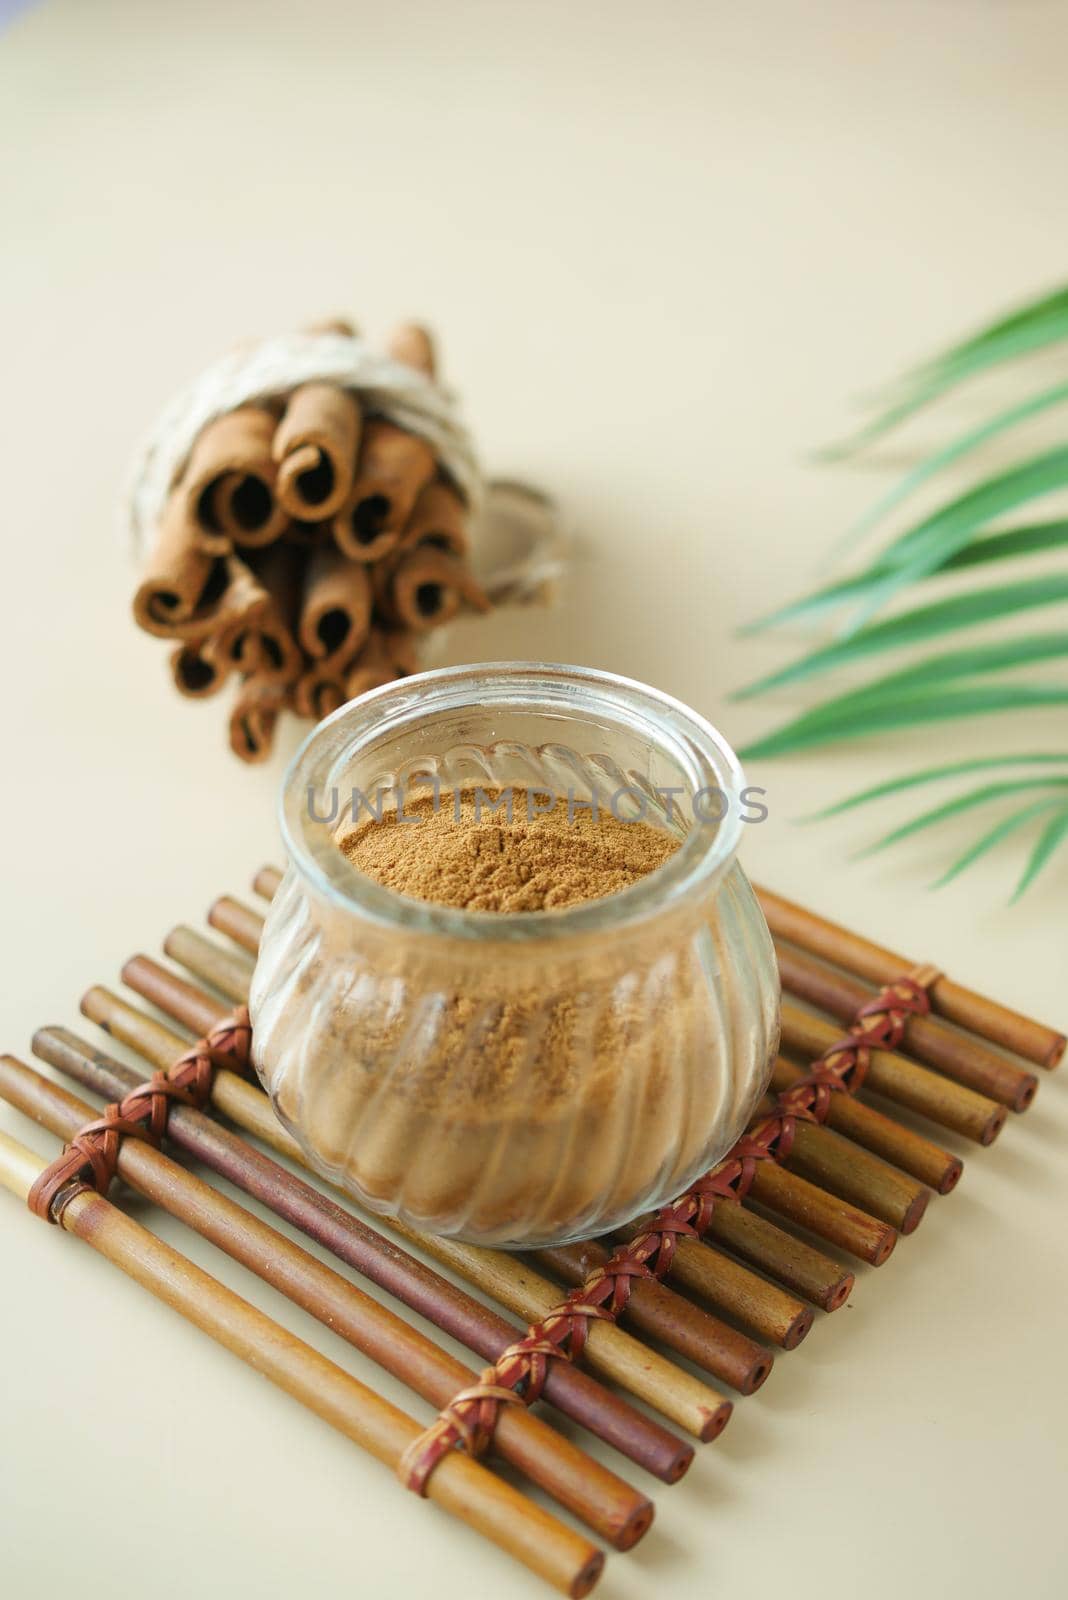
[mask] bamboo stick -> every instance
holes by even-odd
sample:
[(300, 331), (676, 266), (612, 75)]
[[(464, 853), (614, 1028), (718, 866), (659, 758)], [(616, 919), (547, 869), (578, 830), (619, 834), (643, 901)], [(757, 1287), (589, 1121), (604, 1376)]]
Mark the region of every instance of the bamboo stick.
[[(1004, 1125), (1007, 1113), (1002, 1106), (915, 1063), (900, 1054), (871, 1047), (864, 1089), (882, 1096), (983, 1145), (990, 1145)], [(810, 1062), (843, 1039), (839, 1028), (784, 1001), (781, 1008), (781, 1037), (786, 1050), (797, 1053)]]
[[(979, 1040), (956, 1031), (939, 1018), (915, 1016), (906, 1021), (902, 1044), (912, 1054), (961, 1084), (1020, 1113), (1032, 1103), (1038, 1088), (1038, 1077), (1004, 1057)], [(779, 941), (776, 950), (782, 983), (791, 993), (831, 1014), (839, 1021), (848, 1024), (876, 991), (863, 982)]]
[[(792, 1297), (798, 1294), (830, 1314), (847, 1303), (855, 1282), (854, 1273), (804, 1242), (774, 1225), (762, 1216), (742, 1206), (716, 1206), (706, 1236), (722, 1243), (742, 1261), (761, 1268), (791, 1292), (783, 1302), (785, 1315), (794, 1319), (785, 1323), (783, 1347), (792, 1350), (807, 1334), (813, 1322), (812, 1312)], [(745, 1313), (740, 1309), (733, 1314), (747, 1321)], [(720, 1261), (730, 1259), (715, 1253)]]
[[(173, 1107), (167, 1131), (175, 1143), (361, 1273), (485, 1359), (494, 1361), (515, 1342), (521, 1331), (281, 1166), (208, 1116), (184, 1106)], [(665, 1482), (677, 1482), (692, 1462), (693, 1449), (603, 1388), (587, 1374), (562, 1362), (551, 1362), (544, 1388), (545, 1399)], [(38, 1057), (107, 1099), (118, 1100), (144, 1080), (138, 1072), (89, 1046), (63, 1028), (45, 1028), (34, 1035), (33, 1050)], [(225, 1069), (217, 1073), (211, 1100), (235, 1123), (267, 1138), (286, 1157), (298, 1148), (277, 1122), (262, 1092)], [(173, 1045), (177, 1036), (115, 1000), (114, 1032), (139, 1050), (138, 1039)], [(106, 991), (92, 991), (91, 1009), (107, 1020), (111, 1015)]]
[[(856, 1145), (862, 1146), (943, 1195), (951, 1191), (959, 1180), (963, 1169), (961, 1160), (850, 1094), (832, 1093), (825, 1126), (842, 1133)], [(774, 1064), (771, 1085), (777, 1093), (781, 1093), (806, 1077), (806, 1069), (778, 1056)]]
[[(809, 1333), (813, 1319), (800, 1302), (712, 1250), (704, 1264), (702, 1295), (713, 1307), (742, 1322), (749, 1331), (784, 1348), (794, 1348)], [(745, 1258), (830, 1312), (844, 1303), (853, 1285), (854, 1277), (836, 1262), (755, 1214), (749, 1228), (734, 1229), (746, 1233)], [(251, 967), (245, 972), (217, 959), (223, 948), (191, 929), (174, 929), (167, 940), (168, 954), (179, 953), (183, 964), (198, 977), (205, 979), (233, 1000), (246, 1000)], [(213, 1011), (197, 1007), (199, 991), (159, 968), (144, 974), (153, 985), (165, 982), (174, 1000), (185, 1007), (185, 1024), (201, 1032), (212, 1025)], [(727, 1203), (717, 1208), (709, 1232), (725, 1226), (716, 1219), (741, 1208)], [(133, 988), (140, 982), (136, 967), (130, 975)]]
[[(591, 1369), (609, 1377), (705, 1443), (718, 1436), (729, 1419), (732, 1404), (720, 1393), (643, 1346), (616, 1326), (596, 1321), (590, 1326), (585, 1355)], [(531, 1323), (540, 1320), (561, 1301), (552, 1283), (538, 1277), (514, 1256), (428, 1235), (390, 1218), (391, 1228), (483, 1289), (488, 1289), (501, 1303)], [(123, 979), (129, 986), (195, 1032), (205, 1033), (226, 1014), (226, 1008), (145, 957), (135, 957), (123, 968)], [(126, 1014), (132, 1010), (110, 996), (105, 1003), (98, 998), (100, 991), (90, 990), (88, 1014), (100, 1022), (93, 1009), (106, 1009), (113, 1023), (137, 1033), (139, 1038), (121, 1036), (142, 1053), (150, 1049), (153, 1066), (167, 1066), (182, 1052), (187, 1042), (134, 1011), (134, 1022)], [(278, 1122), (266, 1096), (259, 1092), (267, 1116), (285, 1140), (285, 1154), (307, 1168), (307, 1158)]]
[[(93, 1191), (85, 1190), (71, 1198), (61, 1212), (61, 1225), (181, 1315), (391, 1469), (398, 1470), (407, 1447), (424, 1432), (421, 1424), (347, 1373)], [(464, 1521), (565, 1594), (576, 1598), (588, 1594), (603, 1570), (603, 1552), (469, 1457), (455, 1450), (443, 1458), (427, 1483), (427, 1497)], [(45, 1163), (6, 1134), (0, 1133), (0, 1183), (24, 1201)]]
[[(871, 1154), (823, 1126), (799, 1119), (795, 1125), (792, 1147), (784, 1165), (820, 1188), (853, 1204), (902, 1234), (912, 1233), (923, 1219), (930, 1197), (930, 1191)], [(764, 1114), (773, 1114), (777, 1108), (774, 1098), (768, 1095), (760, 1105)]]
[[(746, 1396), (756, 1391), (768, 1379), (774, 1361), (769, 1352), (746, 1336), (672, 1291), (665, 1283), (635, 1277), (622, 1318), (648, 1338), (652, 1338), (726, 1382)], [(532, 1259), (569, 1287), (578, 1287), (607, 1263), (612, 1253), (594, 1240), (532, 1252)]]
[[(854, 972), (868, 982), (880, 986), (891, 983), (916, 963), (758, 886), (757, 896), (773, 934)], [(932, 984), (929, 991), (935, 1010), (948, 1020), (1039, 1065), (1052, 1069), (1062, 1058), (1066, 1048), (1066, 1036), (942, 976)]]
[[(121, 1140), (116, 1171), (127, 1183), (282, 1293), (440, 1410), (477, 1380), (479, 1375), (441, 1350), (427, 1338), (311, 1254), (139, 1138)], [(651, 1526), (653, 1510), (650, 1502), (523, 1407), (502, 1406), (494, 1430), (494, 1450), (620, 1551), (631, 1548)], [(94, 1108), (12, 1057), (0, 1055), (0, 1097), (67, 1143), (99, 1115)]]

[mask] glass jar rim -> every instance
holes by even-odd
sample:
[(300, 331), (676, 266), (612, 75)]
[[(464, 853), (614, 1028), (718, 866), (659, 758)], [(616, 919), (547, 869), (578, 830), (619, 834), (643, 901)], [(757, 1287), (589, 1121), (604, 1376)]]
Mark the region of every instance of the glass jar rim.
[[(711, 889), (733, 860), (741, 837), (741, 795), (746, 780), (736, 753), (718, 730), (684, 702), (634, 679), (598, 669), (555, 663), (507, 661), (445, 667), (403, 677), (352, 700), (318, 724), (304, 740), (284, 774), (278, 818), (289, 861), (310, 889), (335, 908), (367, 918), (380, 927), (467, 940), (515, 942), (556, 941), (582, 934), (617, 933)], [(349, 759), (372, 737), (418, 721), (424, 712), (513, 704), (519, 695), (528, 695), (534, 705), (581, 710), (581, 695), (589, 696), (599, 711), (643, 720), (690, 770), (696, 793), (720, 791), (728, 800), (726, 814), (712, 826), (699, 823), (682, 836), (678, 849), (660, 868), (620, 892), (564, 908), (507, 913), (461, 909), (404, 897), (357, 870), (332, 840), (327, 850), (309, 836), (309, 795), (326, 791), (330, 768), (344, 751)]]

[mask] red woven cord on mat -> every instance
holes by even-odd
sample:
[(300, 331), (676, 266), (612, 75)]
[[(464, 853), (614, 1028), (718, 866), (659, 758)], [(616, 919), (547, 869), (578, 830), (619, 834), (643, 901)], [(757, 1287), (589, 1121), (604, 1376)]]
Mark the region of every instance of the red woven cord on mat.
[(208, 1102), (216, 1071), (222, 1067), (244, 1074), (250, 1070), (251, 1028), (247, 1009), (243, 1006), (221, 1022), (164, 1071), (159, 1071), (119, 1102), (108, 1105), (100, 1116), (81, 1129), (55, 1161), (40, 1174), (27, 1196), (30, 1210), (45, 1221), (59, 1222), (64, 1208), (77, 1193), (90, 1189), (105, 1195), (115, 1175), (122, 1139), (133, 1135), (158, 1147), (162, 1140), (175, 1101), (201, 1110)]
[(616, 1322), (626, 1309), (635, 1278), (661, 1279), (670, 1271), (679, 1237), (702, 1238), (718, 1202), (740, 1203), (750, 1191), (758, 1160), (785, 1161), (790, 1154), (797, 1120), (823, 1124), (834, 1093), (856, 1094), (868, 1072), (870, 1047), (897, 1048), (910, 1017), (929, 1013), (927, 986), (941, 974), (929, 966), (895, 980), (859, 1009), (848, 1033), (814, 1061), (808, 1074), (776, 1097), (776, 1110), (739, 1139), (727, 1156), (676, 1200), (658, 1210), (645, 1228), (610, 1257), (480, 1376), (480, 1382), (459, 1394), (406, 1450), (396, 1470), (403, 1484), (422, 1495), (437, 1463), (453, 1448), (484, 1451), (491, 1441), (500, 1403), (532, 1403), (541, 1393), (548, 1359), (579, 1360), (585, 1347), (590, 1319)]

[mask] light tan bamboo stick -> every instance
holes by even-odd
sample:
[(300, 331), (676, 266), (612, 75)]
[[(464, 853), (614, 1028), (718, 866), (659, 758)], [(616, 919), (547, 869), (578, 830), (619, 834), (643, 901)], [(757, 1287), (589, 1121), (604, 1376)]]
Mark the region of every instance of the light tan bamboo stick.
[[(409, 1445), (423, 1433), (421, 1424), (365, 1386), (93, 1191), (84, 1190), (71, 1198), (61, 1212), (61, 1225), (205, 1333), (396, 1472)], [(577, 1598), (588, 1594), (603, 1570), (603, 1552), (462, 1452), (450, 1452), (430, 1476), (426, 1496), (480, 1532), (563, 1593)], [(0, 1131), (0, 1183), (24, 1202), (45, 1164), (32, 1152)]]
[[(287, 1297), (440, 1410), (480, 1376), (444, 1352), (429, 1339), (326, 1264), (139, 1137), (120, 1141), (117, 1173), (145, 1198), (160, 1206)], [(630, 1549), (652, 1525), (651, 1502), (523, 1407), (501, 1407), (493, 1434), (495, 1450), (617, 1549)], [(67, 1143), (100, 1114), (95, 1108), (13, 1057), (0, 1055), (0, 1097)]]
[[(719, 1435), (733, 1410), (729, 1400), (610, 1324), (593, 1323), (586, 1351), (588, 1365), (657, 1409), (696, 1437), (707, 1441)], [(451, 1265), (482, 1288), (496, 1283), (504, 1290), (509, 1276), (513, 1277), (512, 1300), (494, 1290), (501, 1303), (536, 1321), (560, 1302), (559, 1292), (507, 1255), (432, 1237), (404, 1227), (391, 1218), (388, 1226), (441, 1261)], [(187, 1049), (189, 1040), (140, 1012), (98, 985), (83, 997), (82, 1012), (132, 1048), (154, 1067), (167, 1068)], [(312, 1171), (300, 1147), (278, 1121), (264, 1092), (228, 1074), (217, 1074), (214, 1101), (226, 1116), (289, 1160)], [(215, 1005), (204, 995), (204, 1007), (213, 1009), (217, 1020), (225, 1013), (225, 1007)], [(483, 1256), (500, 1260), (478, 1261)]]

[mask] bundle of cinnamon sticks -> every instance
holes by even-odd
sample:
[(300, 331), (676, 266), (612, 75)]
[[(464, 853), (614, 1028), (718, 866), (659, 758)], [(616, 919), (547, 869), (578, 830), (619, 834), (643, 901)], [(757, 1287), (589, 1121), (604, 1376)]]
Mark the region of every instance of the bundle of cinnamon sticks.
[[(309, 382), (266, 401), (243, 404), (203, 427), (169, 495), (132, 608), (143, 630), (173, 642), (170, 669), (179, 692), (196, 699), (217, 694), (233, 675), (240, 680), (229, 723), (230, 748), (245, 762), (268, 757), (279, 715), (285, 708), (317, 721), (357, 695), (418, 670), (418, 637), (465, 609), (486, 610), (490, 604), (469, 566), (468, 505), (426, 440), (373, 412), (353, 390), (329, 382)], [(393, 359), (435, 378), (435, 356), (430, 334), (414, 324), (397, 329), (386, 347)], [(351, 326), (334, 323), (328, 331), (352, 334)]]

